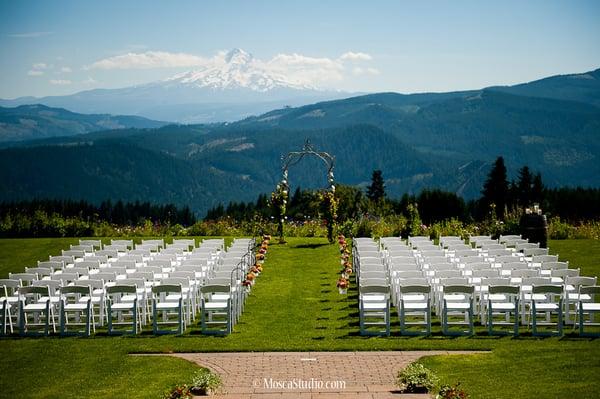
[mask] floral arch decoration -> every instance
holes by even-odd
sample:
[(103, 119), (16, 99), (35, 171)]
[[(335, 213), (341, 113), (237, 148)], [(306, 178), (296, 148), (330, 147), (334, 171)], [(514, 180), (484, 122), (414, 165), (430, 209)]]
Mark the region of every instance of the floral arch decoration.
[(335, 164), (335, 157), (326, 152), (317, 150), (307, 138), (301, 151), (293, 151), (281, 157), (282, 161), (282, 179), (277, 185), (275, 190), (271, 196), (271, 203), (278, 213), (278, 233), (281, 242), (285, 242), (283, 229), (284, 221), (286, 217), (287, 203), (289, 192), (288, 173), (289, 167), (299, 163), (305, 156), (313, 156), (319, 159), (325, 163), (327, 167), (327, 175), (328, 187), (320, 193), (321, 200), (325, 208), (324, 217), (327, 223), (328, 237), (329, 241), (333, 243), (333, 237), (334, 227), (337, 216), (337, 209), (338, 201), (335, 195), (334, 175), (333, 171)]

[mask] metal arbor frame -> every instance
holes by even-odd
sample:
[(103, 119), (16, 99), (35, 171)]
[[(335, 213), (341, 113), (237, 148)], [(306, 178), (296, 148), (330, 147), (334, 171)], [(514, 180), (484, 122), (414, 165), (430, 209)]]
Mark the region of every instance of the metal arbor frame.
[[(288, 174), (289, 167), (298, 163), (306, 156), (314, 156), (324, 162), (327, 167), (328, 189), (335, 194), (334, 175), (333, 171), (335, 164), (335, 157), (326, 152), (317, 150), (307, 138), (304, 144), (301, 151), (291, 151), (286, 155), (281, 157), (282, 161), (282, 179), (277, 186), (277, 190), (282, 192), (286, 199), (289, 191)], [(280, 212), (278, 226), (280, 241), (284, 242), (283, 224), (285, 217), (285, 211), (280, 207)], [(284, 205), (287, 201), (284, 198), (283, 200)]]

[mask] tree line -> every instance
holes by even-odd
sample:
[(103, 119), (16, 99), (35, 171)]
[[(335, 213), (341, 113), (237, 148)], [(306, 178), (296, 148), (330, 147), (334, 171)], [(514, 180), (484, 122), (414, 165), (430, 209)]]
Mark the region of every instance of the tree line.
[[(385, 190), (385, 182), (382, 171), (378, 170), (373, 171), (371, 183), (364, 191), (357, 187), (342, 185), (336, 185), (336, 196), (339, 200), (338, 213), (338, 221), (342, 223), (347, 220), (373, 216), (382, 217), (393, 215), (402, 215), (409, 218), (412, 209), (409, 205), (416, 206), (423, 223), (429, 224), (450, 219), (457, 219), (464, 222), (477, 222), (490, 218), (493, 212), (495, 218), (502, 220), (509, 214), (521, 212), (526, 208), (538, 204), (545, 214), (553, 217), (558, 216), (564, 220), (575, 223), (585, 220), (600, 220), (600, 189), (576, 187), (548, 188), (544, 185), (541, 173), (532, 171), (527, 165), (519, 169), (516, 179), (509, 181), (503, 157), (498, 157), (492, 166), (482, 189), (480, 199), (466, 201), (457, 194), (437, 189), (426, 189), (417, 194), (405, 194), (400, 198), (389, 198)], [(274, 217), (274, 211), (270, 208), (267, 194), (260, 194), (256, 201), (244, 202), (231, 202), (226, 206), (221, 204), (209, 210), (203, 220), (219, 220), (225, 218), (231, 218), (237, 220), (250, 220), (257, 216), (267, 219)], [(299, 222), (320, 218), (320, 201), (317, 191), (296, 188), (287, 205), (288, 220)]]
[(160, 224), (179, 224), (183, 226), (193, 225), (196, 221), (196, 217), (188, 206), (178, 207), (173, 204), (160, 205), (147, 202), (129, 202), (105, 200), (98, 205), (82, 200), (78, 201), (53, 199), (40, 199), (26, 201), (4, 202), (0, 203), (0, 219), (8, 217), (17, 218), (21, 215), (32, 215), (39, 211), (49, 215), (55, 214), (68, 218), (77, 218), (92, 222), (106, 222), (119, 225), (141, 225), (147, 221)]

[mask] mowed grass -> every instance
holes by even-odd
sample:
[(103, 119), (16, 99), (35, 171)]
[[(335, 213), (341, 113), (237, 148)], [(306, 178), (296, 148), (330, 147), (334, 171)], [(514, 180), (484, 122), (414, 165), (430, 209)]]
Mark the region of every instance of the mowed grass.
[[(519, 338), (489, 338), (480, 327), (475, 337), (449, 338), (441, 336), (439, 325), (434, 326), (434, 335), (428, 338), (399, 336), (397, 318), (393, 319), (393, 335), (388, 338), (358, 336), (358, 310), (355, 287), (346, 295), (339, 295), (334, 284), (339, 271), (339, 254), (336, 246), (318, 238), (290, 238), (287, 245), (272, 244), (269, 250), (265, 268), (247, 301), (245, 310), (232, 335), (225, 337), (208, 337), (200, 335), (198, 327), (194, 326), (182, 337), (167, 336), (154, 337), (147, 332), (137, 337), (107, 337), (100, 334), (91, 338), (5, 338), (0, 341), (0, 397), (80, 397), (84, 396), (141, 398), (158, 397), (173, 384), (188, 382), (196, 366), (179, 359), (164, 357), (130, 357), (129, 353), (149, 353), (215, 351), (286, 351), (423, 350), (491, 350), (486, 354), (462, 356), (438, 356), (425, 358), (423, 362), (439, 374), (443, 381), (450, 383), (460, 381), (474, 398), (597, 398), (600, 391), (600, 340), (578, 338), (574, 335), (558, 338), (535, 339), (525, 334)], [(20, 271), (51, 254), (56, 254), (78, 239), (35, 239), (31, 240), (0, 240), (0, 276), (6, 276), (9, 271)], [(600, 274), (600, 242), (592, 240), (551, 241), (551, 252), (556, 252), (587, 275)]]

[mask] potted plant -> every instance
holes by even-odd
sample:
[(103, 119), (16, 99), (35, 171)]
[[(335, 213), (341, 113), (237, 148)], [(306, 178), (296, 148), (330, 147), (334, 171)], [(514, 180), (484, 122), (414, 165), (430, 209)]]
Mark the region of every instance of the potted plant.
[(398, 373), (397, 384), (403, 392), (410, 393), (427, 393), (433, 390), (438, 382), (437, 376), (430, 370), (426, 368), (420, 363), (412, 363)]
[(221, 388), (222, 384), (220, 377), (216, 374), (207, 369), (203, 369), (197, 372), (196, 372), (193, 378), (191, 386), (189, 390), (192, 394), (197, 395), (210, 395), (215, 393)]

